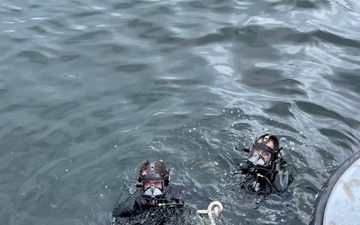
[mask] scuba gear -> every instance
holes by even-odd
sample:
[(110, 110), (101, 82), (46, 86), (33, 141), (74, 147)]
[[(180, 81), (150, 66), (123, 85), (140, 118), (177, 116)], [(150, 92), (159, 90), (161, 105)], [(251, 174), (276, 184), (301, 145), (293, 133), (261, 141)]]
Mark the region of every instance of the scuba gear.
[(153, 184), (151, 184), (150, 187), (149, 186), (146, 190), (145, 188), (144, 191), (143, 195), (146, 196), (154, 197), (163, 195), (163, 193), (161, 189), (157, 187)]
[(249, 157), (245, 160), (241, 166), (241, 170), (243, 171), (243, 174), (247, 174), (248, 180), (249, 188), (259, 194), (264, 193), (264, 188), (267, 189), (264, 194), (266, 195), (272, 192), (272, 184), (280, 171), (282, 171), (281, 165), (282, 163), (282, 155), (281, 148), (279, 148), (279, 143), (277, 138), (272, 135), (266, 134), (259, 137), (261, 138), (256, 138), (251, 147), (243, 151), (249, 152)]
[(181, 202), (178, 203), (176, 202), (172, 203), (158, 203), (158, 206), (184, 206), (184, 202), (179, 203)]
[[(271, 166), (271, 165), (279, 156), (279, 154), (282, 148), (277, 147), (280, 146), (276, 137), (272, 135), (267, 134), (262, 136), (254, 141), (250, 150), (250, 155), (253, 156), (260, 155), (262, 156), (264, 160), (264, 164), (260, 166), (266, 166), (264, 167)], [(270, 141), (272, 141), (274, 148), (269, 147), (267, 144)], [(261, 142), (258, 141), (261, 140)]]
[(247, 160), (250, 162), (256, 165), (263, 166), (265, 166), (265, 159), (260, 155), (256, 155), (251, 157)]
[(184, 194), (185, 186), (177, 184), (170, 183), (169, 170), (167, 170), (165, 164), (161, 161), (151, 162), (147, 160), (142, 163), (139, 171), (136, 186), (137, 187), (136, 191), (127, 198), (119, 203), (114, 209), (112, 215), (114, 219), (112, 223), (119, 224), (173, 224), (179, 220), (179, 225), (183, 224), (181, 215), (183, 211), (184, 202), (182, 199), (182, 195)]
[(149, 205), (156, 205), (160, 199), (161, 198), (163, 197), (164, 193), (162, 190), (162, 187), (164, 187), (164, 183), (161, 179), (159, 186), (159, 181), (155, 181), (155, 185), (154, 183), (150, 184), (150, 182), (146, 182), (145, 180), (143, 187), (143, 192), (142, 194), (145, 200), (149, 200), (147, 201), (151, 204)]
[(293, 179), (291, 175), (283, 166), (286, 162), (283, 159), (282, 149), (279, 145), (278, 139), (274, 135), (266, 134), (255, 139), (250, 146), (243, 149), (243, 151), (247, 153), (245, 157), (240, 163), (241, 176), (240, 187), (247, 192), (253, 194), (264, 197), (274, 192), (279, 194), (284, 192), (289, 186)]
[[(281, 148), (277, 147), (279, 146), (277, 138), (273, 135), (265, 134), (259, 138), (254, 141), (250, 150), (250, 157), (245, 161), (247, 161), (246, 165), (248, 170), (257, 171), (262, 171), (261, 174), (263, 175), (269, 172), (273, 172), (275, 164), (277, 163), (274, 162), (279, 160), (279, 156), (281, 158)], [(271, 148), (266, 144), (270, 141), (272, 141), (274, 148), (274, 149)], [(258, 141), (261, 140), (261, 142)]]
[[(185, 190), (185, 186), (173, 183), (170, 183), (165, 192), (163, 197), (153, 199), (153, 204), (150, 203), (151, 198), (146, 198), (144, 197), (142, 188), (139, 188), (132, 194), (127, 198), (117, 204), (117, 205), (113, 211), (113, 217), (115, 217), (116, 224), (163, 224), (162, 220), (163, 221), (171, 222), (181, 218), (183, 218), (179, 216), (182, 214), (183, 210), (184, 203), (182, 199)], [(185, 223), (174, 223), (179, 225)], [(174, 224), (173, 222), (168, 224)]]
[(138, 188), (142, 188), (142, 194), (145, 200), (146, 198), (150, 204), (151, 205), (157, 205), (159, 199), (163, 197), (166, 191), (166, 187), (168, 186), (169, 179), (168, 170), (164, 177), (155, 172), (155, 163), (151, 161), (149, 168), (148, 173), (142, 176), (139, 176), (139, 180), (138, 178), (139, 183), (136, 185)]

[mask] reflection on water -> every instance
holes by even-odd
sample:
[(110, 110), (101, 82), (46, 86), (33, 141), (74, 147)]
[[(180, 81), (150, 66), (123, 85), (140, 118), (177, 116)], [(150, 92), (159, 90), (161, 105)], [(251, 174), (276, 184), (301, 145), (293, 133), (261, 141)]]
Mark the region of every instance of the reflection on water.
[[(225, 208), (221, 224), (308, 224), (317, 193), (325, 181), (341, 162), (358, 150), (360, 121), (359, 112), (360, 79), (359, 32), (360, 5), (354, 0), (336, 1), (211, 1), (206, 3), (198, 1), (137, 1), (100, 3), (96, 1), (29, 2), (8, 0), (1, 3), (0, 43), (0, 98), (2, 102), (0, 109), (1, 152), (0, 165), (0, 215), (5, 224), (107, 224), (109, 215), (118, 197), (134, 191), (137, 167), (145, 159), (163, 159), (171, 168), (172, 180), (186, 184), (189, 190), (222, 202)], [(254, 205), (254, 198), (239, 191), (236, 177), (231, 173), (242, 155), (235, 147), (248, 145), (253, 137), (270, 131), (280, 136), (289, 170), (294, 176), (294, 182), (289, 191), (282, 196), (271, 196), (259, 205)], [(188, 199), (189, 211), (206, 207), (207, 200)], [(187, 223), (194, 224), (196, 220), (191, 213)]]

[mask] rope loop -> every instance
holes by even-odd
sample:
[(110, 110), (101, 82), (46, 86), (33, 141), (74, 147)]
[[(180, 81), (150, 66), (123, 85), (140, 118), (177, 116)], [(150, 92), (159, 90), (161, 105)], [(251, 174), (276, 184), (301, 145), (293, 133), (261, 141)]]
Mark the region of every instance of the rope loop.
[(211, 202), (206, 210), (198, 210), (196, 211), (199, 217), (201, 218), (200, 215), (203, 214), (207, 214), (209, 216), (210, 222), (211, 225), (216, 225), (215, 220), (215, 218), (221, 217), (220, 216), (223, 211), (223, 205), (218, 201), (214, 201), (212, 202)]

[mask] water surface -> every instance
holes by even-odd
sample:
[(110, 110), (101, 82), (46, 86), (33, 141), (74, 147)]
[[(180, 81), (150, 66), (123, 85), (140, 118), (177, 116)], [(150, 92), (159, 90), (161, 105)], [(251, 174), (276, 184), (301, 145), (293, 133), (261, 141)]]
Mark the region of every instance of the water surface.
[[(0, 181), (0, 216), (4, 224), (107, 224), (109, 215), (119, 196), (125, 196), (134, 191), (138, 167), (144, 159), (163, 159), (171, 170), (172, 180), (183, 183), (191, 190), (223, 203), (225, 208), (220, 224), (308, 224), (317, 194), (325, 181), (340, 164), (358, 150), (360, 121), (360, 50), (360, 5), (356, 0), (318, 1), (293, 0), (241, 1), (118, 1), (16, 1), (5, 0), (0, 5), (0, 101)], [(248, 145), (253, 138), (269, 131), (279, 136), (294, 182), (287, 193), (281, 196), (272, 195), (259, 206), (254, 206), (254, 199), (240, 191), (232, 172), (241, 154), (235, 147)], [(209, 199), (188, 199), (187, 204), (192, 213), (188, 219), (188, 225), (198, 223), (193, 210), (206, 207)], [(215, 167), (195, 168), (198, 161), (219, 163)]]

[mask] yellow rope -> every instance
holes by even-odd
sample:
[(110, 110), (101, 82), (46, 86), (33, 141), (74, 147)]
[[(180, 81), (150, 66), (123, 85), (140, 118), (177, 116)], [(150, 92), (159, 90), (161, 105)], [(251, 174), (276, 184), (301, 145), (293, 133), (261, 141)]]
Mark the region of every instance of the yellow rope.
[(210, 222), (211, 225), (216, 225), (214, 216), (215, 217), (220, 217), (221, 213), (223, 212), (223, 208), (222, 204), (218, 201), (215, 201), (211, 202), (206, 210), (198, 210), (196, 211), (199, 217), (201, 218), (200, 215), (203, 214), (207, 214), (209, 216)]

